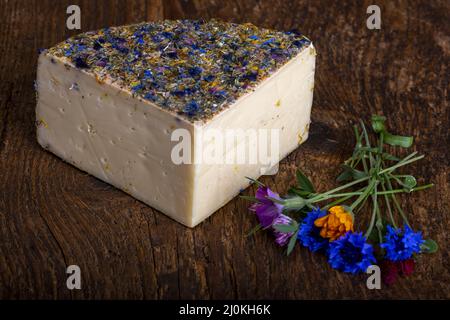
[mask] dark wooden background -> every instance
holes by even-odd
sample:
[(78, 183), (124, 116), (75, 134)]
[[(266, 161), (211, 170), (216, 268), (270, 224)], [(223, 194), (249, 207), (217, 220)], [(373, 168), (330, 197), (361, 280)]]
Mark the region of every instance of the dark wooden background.
[[(396, 298), (450, 298), (448, 235), (450, 231), (449, 142), (450, 1), (280, 1), (162, 0), (98, 1), (0, 0), (0, 298), (100, 299), (119, 298), (135, 299), (258, 298), (292, 299), (345, 298), (365, 299)], [(82, 10), (82, 32), (112, 25), (167, 18), (219, 18), (236, 22), (251, 22), (257, 25), (285, 30), (297, 27), (313, 40), (318, 50), (315, 92), (310, 139), (280, 164), (280, 173), (262, 180), (282, 194), (292, 182), (296, 168), (301, 167), (321, 190), (333, 186), (339, 163), (350, 154), (353, 142), (350, 124), (360, 117), (367, 120), (373, 112), (389, 115), (389, 124), (396, 132), (415, 136), (415, 148), (427, 155), (426, 159), (412, 166), (419, 177), (436, 184), (435, 189), (413, 194), (403, 203), (415, 227), (439, 243), (441, 250), (436, 254), (419, 260), (416, 275), (389, 288), (369, 291), (365, 285), (365, 276), (354, 277), (332, 270), (323, 257), (299, 248), (287, 259), (266, 233), (247, 238), (243, 235), (255, 224), (255, 217), (247, 211), (248, 202), (236, 198), (195, 229), (186, 228), (124, 193), (80, 171), (41, 149), (36, 142), (34, 120), (35, 97), (33, 87), (38, 49), (49, 47), (76, 33), (65, 28), (66, 8), (69, 4), (79, 4)], [(374, 2), (381, 7), (383, 29), (371, 31), (366, 28), (366, 7)], [(78, 264), (82, 271), (82, 290), (69, 291), (66, 287), (66, 265)]]

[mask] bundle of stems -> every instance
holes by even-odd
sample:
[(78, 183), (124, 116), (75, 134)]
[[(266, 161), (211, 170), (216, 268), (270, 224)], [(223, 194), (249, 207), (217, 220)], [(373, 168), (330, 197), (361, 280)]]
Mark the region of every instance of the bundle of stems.
[[(329, 200), (334, 200), (322, 205), (321, 209), (327, 209), (333, 206), (344, 203), (352, 203), (348, 205), (343, 205), (347, 211), (354, 215), (358, 213), (370, 203), (371, 215), (365, 236), (381, 243), (383, 239), (383, 232), (387, 222), (396, 228), (402, 224), (410, 225), (405, 212), (401, 207), (397, 195), (403, 193), (409, 193), (430, 188), (434, 184), (429, 184), (418, 186), (416, 178), (410, 174), (399, 173), (398, 170), (425, 157), (414, 151), (401, 159), (387, 151), (386, 145), (407, 148), (411, 147), (413, 143), (413, 137), (394, 135), (388, 132), (385, 125), (386, 117), (374, 115), (371, 122), (375, 138), (371, 140), (367, 129), (363, 121), (353, 127), (356, 141), (352, 156), (344, 162), (342, 173), (337, 177), (337, 181), (344, 184), (331, 190), (321, 193), (315, 192), (311, 182), (301, 171), (297, 171), (297, 186), (290, 189), (288, 198), (271, 200), (282, 205), (286, 211), (294, 211), (303, 215), (316, 206)], [(376, 228), (377, 237), (372, 236)], [(395, 216), (401, 219), (400, 224)]]

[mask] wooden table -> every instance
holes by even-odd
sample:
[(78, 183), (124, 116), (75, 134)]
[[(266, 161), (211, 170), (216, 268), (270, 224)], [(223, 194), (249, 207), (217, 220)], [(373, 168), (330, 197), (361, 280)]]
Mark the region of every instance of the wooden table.
[[(381, 8), (382, 30), (366, 29), (366, 9), (373, 1), (237, 1), (166, 1), (160, 0), (100, 1), (0, 0), (0, 298), (98, 299), (111, 298), (144, 299), (239, 298), (300, 299), (337, 298), (375, 299), (386, 298), (450, 298), (448, 235), (450, 230), (449, 141), (450, 5), (449, 1), (375, 1)], [(256, 222), (255, 217), (247, 211), (248, 201), (236, 198), (195, 229), (186, 228), (124, 193), (80, 171), (40, 148), (36, 141), (34, 119), (35, 95), (33, 87), (38, 49), (49, 47), (77, 32), (65, 29), (68, 4), (79, 4), (82, 10), (82, 32), (112, 25), (167, 18), (219, 18), (236, 22), (251, 22), (257, 25), (285, 30), (297, 27), (313, 40), (318, 51), (311, 133), (308, 141), (282, 161), (279, 174), (262, 180), (282, 194), (292, 184), (296, 168), (300, 168), (309, 175), (320, 190), (332, 187), (341, 162), (351, 153), (353, 141), (351, 126), (359, 117), (368, 121), (372, 113), (387, 114), (392, 131), (415, 136), (415, 148), (428, 156), (410, 167), (418, 176), (437, 185), (434, 189), (413, 194), (402, 202), (415, 226), (440, 244), (440, 252), (419, 259), (416, 273), (391, 287), (380, 290), (367, 290), (364, 276), (349, 276), (331, 269), (324, 258), (298, 246), (288, 259), (269, 235), (262, 233), (246, 239), (245, 234)], [(72, 264), (80, 266), (82, 273), (82, 291), (66, 289), (66, 267)], [(244, 193), (251, 194), (256, 190), (253, 186)]]

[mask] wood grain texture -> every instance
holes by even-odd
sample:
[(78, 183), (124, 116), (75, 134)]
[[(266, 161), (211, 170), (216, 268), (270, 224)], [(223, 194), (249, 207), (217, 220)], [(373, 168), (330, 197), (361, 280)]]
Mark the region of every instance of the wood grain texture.
[[(448, 235), (450, 230), (449, 141), (450, 5), (449, 1), (376, 1), (382, 12), (382, 30), (370, 31), (365, 26), (369, 1), (275, 1), (161, 0), (99, 1), (0, 0), (0, 298), (17, 299), (32, 298), (61, 299), (186, 299), (251, 298), (284, 299), (354, 298), (360, 299), (402, 298), (409, 299), (450, 298)], [(264, 178), (264, 182), (282, 194), (287, 190), (298, 167), (308, 174), (319, 189), (332, 188), (339, 164), (351, 153), (353, 137), (349, 126), (360, 117), (368, 119), (373, 112), (389, 115), (389, 123), (397, 132), (415, 136), (415, 149), (427, 155), (424, 160), (412, 166), (419, 177), (437, 184), (433, 190), (417, 193), (402, 201), (415, 227), (436, 240), (442, 249), (436, 254), (419, 260), (415, 275), (389, 288), (371, 291), (366, 288), (364, 276), (354, 277), (332, 270), (323, 257), (299, 248), (288, 258), (275, 246), (271, 237), (262, 233), (247, 239), (244, 235), (255, 223), (255, 218), (247, 210), (248, 202), (236, 198), (195, 229), (188, 229), (122, 192), (70, 166), (39, 147), (36, 141), (34, 121), (35, 96), (33, 88), (38, 48), (49, 47), (76, 33), (65, 28), (66, 6), (77, 3), (82, 8), (82, 32), (113, 25), (166, 18), (218, 18), (284, 30), (298, 28), (314, 41), (318, 54), (310, 139), (284, 160), (277, 175)], [(82, 271), (82, 290), (67, 291), (65, 268), (71, 264), (78, 264)], [(253, 187), (245, 192), (252, 195)]]

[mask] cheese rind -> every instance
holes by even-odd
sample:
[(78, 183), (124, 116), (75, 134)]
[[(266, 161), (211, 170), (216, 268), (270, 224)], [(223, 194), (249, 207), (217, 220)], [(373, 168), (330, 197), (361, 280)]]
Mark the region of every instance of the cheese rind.
[[(198, 115), (191, 118), (170, 108), (166, 108), (138, 95), (132, 90), (107, 76), (99, 80), (95, 70), (80, 68), (66, 57), (44, 52), (39, 57), (37, 77), (38, 98), (36, 112), (38, 142), (46, 149), (82, 170), (124, 191), (187, 226), (193, 227), (216, 211), (249, 185), (247, 177), (258, 178), (267, 164), (260, 163), (210, 164), (200, 161), (205, 147), (211, 143), (201, 134), (213, 130), (224, 133), (228, 130), (245, 130), (274, 129), (279, 131), (279, 158), (283, 158), (307, 139), (314, 84), (315, 50), (310, 42), (290, 60), (268, 76), (257, 83), (252, 90), (245, 92), (224, 108), (206, 118)], [(191, 137), (192, 164), (175, 164), (172, 158), (172, 151), (177, 142), (172, 141), (171, 136), (174, 129), (184, 129)], [(237, 152), (239, 143), (247, 150), (251, 147), (246, 139), (233, 146), (232, 151)]]

